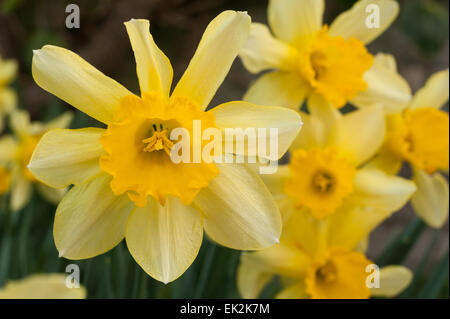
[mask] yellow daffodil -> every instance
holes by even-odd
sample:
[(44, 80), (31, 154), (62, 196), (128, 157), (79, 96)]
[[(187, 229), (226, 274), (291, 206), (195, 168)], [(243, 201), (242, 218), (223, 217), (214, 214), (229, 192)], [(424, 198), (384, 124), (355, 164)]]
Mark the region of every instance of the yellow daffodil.
[[(447, 219), (449, 208), (449, 188), (447, 180), (439, 172), (448, 172), (449, 166), (449, 113), (440, 109), (448, 102), (449, 94), (449, 69), (435, 73), (431, 76), (424, 87), (418, 91), (410, 102), (403, 110), (396, 112), (391, 112), (387, 106), (387, 134), (385, 143), (380, 153), (368, 166), (380, 168), (391, 174), (396, 174), (400, 169), (403, 162), (409, 163), (413, 169), (413, 178), (418, 188), (412, 199), (412, 203), (418, 215), (428, 224), (433, 227), (441, 227)], [(396, 72), (395, 59), (391, 56), (385, 55), (384, 59), (390, 62), (385, 65), (392, 71)], [(385, 105), (381, 99), (378, 104)]]
[(8, 192), (10, 185), (11, 179), (11, 175), (9, 171), (6, 167), (0, 166), (0, 195), (2, 195)]
[(241, 257), (241, 262), (238, 269), (238, 288), (243, 298), (257, 298), (261, 291), (272, 279), (275, 275), (279, 275), (284, 289), (277, 294), (276, 298), (289, 299), (302, 299), (306, 298), (321, 299), (364, 299), (373, 296), (393, 297), (403, 291), (411, 283), (412, 275), (410, 270), (402, 266), (389, 266), (381, 268), (377, 274), (373, 262), (366, 258), (363, 252), (357, 246), (378, 223), (377, 219), (386, 216), (382, 211), (365, 207), (360, 207), (349, 210), (337, 212), (329, 219), (325, 221), (320, 221), (314, 218), (305, 210), (299, 210), (287, 213), (286, 220), (283, 225), (283, 232), (280, 243), (269, 248), (253, 253), (244, 253)]
[(252, 73), (271, 70), (260, 77), (248, 90), (244, 100), (251, 102), (286, 106), (298, 110), (304, 100), (314, 98), (317, 94), (338, 109), (350, 101), (356, 104), (381, 97), (388, 99), (393, 106), (404, 103), (404, 97), (391, 94), (397, 87), (403, 84), (396, 79), (391, 79), (381, 70), (365, 47), (389, 27), (398, 14), (399, 8), (395, 0), (384, 0), (376, 1), (379, 15), (379, 26), (371, 27), (365, 24), (369, 18), (366, 9), (374, 1), (360, 0), (352, 8), (338, 16), (330, 26), (322, 25), (322, 18), (324, 10), (324, 0), (270, 0), (268, 8), (268, 21), (274, 36), (264, 24), (253, 23), (248, 41), (240, 54), (245, 67)]
[(11, 89), (6, 86), (12, 81), (15, 76), (17, 72), (17, 65), (16, 61), (12, 60), (4, 60), (0, 55), (0, 132), (2, 131), (4, 123), (4, 116), (13, 110), (16, 106), (17, 102), (17, 98), (15, 92)]
[(8, 282), (5, 287), (0, 288), (0, 299), (84, 299), (86, 296), (86, 290), (83, 286), (70, 288), (66, 286), (66, 275), (62, 274), (58, 274), (35, 274), (20, 280)]
[(56, 204), (61, 200), (64, 190), (58, 190), (47, 186), (36, 180), (27, 167), (32, 154), (39, 140), (43, 134), (49, 130), (56, 128), (64, 128), (68, 126), (72, 119), (72, 114), (68, 112), (45, 124), (37, 122), (30, 123), (29, 114), (25, 111), (21, 111), (17, 110), (12, 112), (10, 116), (10, 126), (13, 132), (13, 135), (5, 135), (0, 138), (0, 163), (3, 167), (4, 172), (0, 176), (9, 176), (1, 182), (2, 187), (8, 185), (8, 188), (5, 187), (5, 193), (9, 188), (11, 193), (10, 206), (12, 211), (17, 211), (23, 208), (29, 201), (32, 191), (32, 184), (36, 184), (37, 189), (42, 196), (50, 202)]
[(237, 249), (254, 250), (270, 246), (278, 241), (281, 231), (281, 219), (278, 208), (263, 183), (251, 168), (243, 164), (213, 163), (175, 163), (168, 157), (174, 143), (168, 138), (175, 127), (182, 127), (191, 132), (193, 120), (201, 121), (201, 128), (279, 128), (278, 144), (280, 157), (286, 151), (300, 129), (301, 121), (297, 113), (281, 107), (263, 107), (244, 102), (230, 102), (205, 111), (248, 36), (251, 22), (249, 16), (244, 12), (224, 11), (209, 24), (187, 69), (171, 94), (172, 70), (169, 60), (156, 45), (149, 31), (149, 22), (145, 20), (131, 20), (125, 23), (135, 56), (141, 96), (137, 96), (90, 65), (76, 54), (59, 47), (45, 46), (34, 53), (32, 70), (35, 81), (43, 88), (96, 119), (106, 124), (108, 128), (89, 128), (74, 130), (53, 130), (42, 137), (28, 166), (36, 178), (54, 187), (63, 187), (74, 184), (57, 208), (54, 227), (55, 244), (61, 256), (71, 259), (90, 258), (110, 250), (125, 238), (130, 252), (139, 265), (151, 276), (166, 283), (175, 280), (190, 266), (197, 254), (203, 238), (203, 228), (212, 239), (225, 246)]
[(289, 165), (281, 166), (275, 174), (263, 176), (276, 198), (286, 200), (297, 209), (307, 209), (313, 217), (319, 219), (326, 219), (342, 208), (349, 205), (372, 206), (389, 213), (397, 210), (404, 205), (416, 189), (414, 183), (403, 178), (392, 176), (377, 168), (365, 168), (364, 166), (376, 153), (382, 144), (385, 136), (385, 117), (382, 107), (369, 107), (342, 115), (339, 111), (330, 107), (324, 99), (319, 99), (314, 101), (312, 114), (302, 114), (304, 125), (301, 132), (291, 146), (291, 157)]
[(370, 107), (342, 115), (339, 111), (333, 108), (322, 98), (312, 100), (313, 104), (311, 115), (303, 114), (304, 126), (291, 148), (292, 153), (289, 165), (280, 167), (276, 174), (264, 176), (264, 180), (277, 200), (284, 220), (282, 238), (280, 244), (256, 253), (243, 255), (238, 277), (239, 288), (243, 296), (249, 298), (255, 297), (275, 273), (286, 279), (286, 289), (279, 294), (278, 298), (367, 298), (372, 295), (395, 295), (409, 283), (411, 275), (409, 271), (398, 267), (382, 270), (380, 277), (395, 277), (372, 292), (366, 285), (366, 267), (372, 263), (360, 252), (354, 251), (364, 242), (371, 231), (380, 223), (405, 204), (416, 190), (414, 183), (405, 179), (390, 175), (378, 169), (362, 167), (377, 152), (383, 141), (385, 133), (385, 120), (383, 107)]

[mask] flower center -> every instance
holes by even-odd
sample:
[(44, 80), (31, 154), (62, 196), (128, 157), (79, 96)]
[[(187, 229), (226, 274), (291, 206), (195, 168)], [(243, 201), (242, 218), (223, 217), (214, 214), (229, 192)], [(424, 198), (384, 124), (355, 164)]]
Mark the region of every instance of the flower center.
[(388, 119), (388, 132), (387, 145), (390, 150), (399, 157), (409, 162), (413, 165), (430, 173), (432, 173), (439, 169), (448, 169), (449, 165), (449, 116), (446, 112), (430, 107), (426, 107), (413, 110), (407, 110), (402, 114), (391, 115)]
[(328, 260), (325, 264), (325, 265), (319, 267), (316, 271), (316, 280), (319, 281), (326, 283), (330, 283), (334, 282), (337, 278), (337, 270), (335, 265), (332, 260)]
[[(216, 165), (203, 162), (175, 163), (171, 156), (175, 144), (181, 141), (182, 137), (177, 140), (170, 140), (171, 132), (176, 128), (186, 129), (189, 137), (193, 136), (193, 126), (194, 120), (200, 121), (202, 131), (210, 127), (215, 127), (215, 119), (212, 113), (203, 111), (200, 106), (186, 98), (175, 98), (168, 101), (156, 93), (144, 94), (142, 98), (131, 96), (122, 99), (119, 107), (114, 117), (114, 122), (109, 124), (100, 141), (105, 152), (100, 159), (100, 168), (113, 177), (110, 185), (113, 192), (117, 195), (126, 193), (138, 206), (146, 206), (148, 196), (152, 196), (164, 205), (168, 195), (176, 196), (186, 205), (190, 204), (199, 191), (207, 185), (219, 173)], [(193, 144), (192, 137), (184, 141), (188, 148), (183, 150), (193, 154)]]
[(342, 247), (331, 247), (315, 258), (307, 270), (305, 278), (306, 291), (312, 298), (323, 299), (350, 298), (368, 298), (370, 295), (370, 291), (366, 284), (366, 280), (369, 273), (366, 272), (366, 266), (372, 263), (361, 253), (355, 252)]
[(162, 123), (152, 124), (152, 129), (153, 131), (151, 136), (141, 141), (145, 144), (144, 151), (146, 152), (150, 152), (164, 150), (166, 154), (170, 156), (170, 152), (174, 144), (168, 137), (168, 129), (165, 129)]
[(329, 35), (327, 26), (324, 26), (316, 35), (300, 54), (299, 69), (302, 76), (307, 80), (313, 91), (323, 96), (326, 100), (337, 108), (342, 107), (359, 92), (367, 90), (367, 84), (363, 77), (364, 73), (373, 65), (373, 58), (360, 40), (353, 38), (347, 40), (339, 36), (334, 37)]
[(321, 219), (331, 214), (341, 205), (343, 201), (353, 190), (353, 180), (357, 170), (343, 157), (334, 149), (328, 147), (327, 149), (301, 150), (295, 151), (292, 155), (290, 165), (291, 176), (285, 186), (285, 192), (294, 199), (297, 207), (308, 207), (314, 218)]

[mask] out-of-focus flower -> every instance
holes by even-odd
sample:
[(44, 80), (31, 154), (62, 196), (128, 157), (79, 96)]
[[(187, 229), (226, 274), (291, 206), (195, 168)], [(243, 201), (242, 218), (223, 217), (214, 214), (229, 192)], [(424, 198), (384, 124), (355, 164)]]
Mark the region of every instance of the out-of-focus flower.
[(70, 288), (66, 286), (66, 275), (62, 274), (35, 274), (20, 280), (8, 282), (5, 287), (0, 288), (0, 299), (84, 299), (86, 296), (86, 289), (82, 286), (75, 288)]
[(277, 207), (265, 186), (254, 171), (243, 164), (187, 163), (173, 163), (168, 155), (173, 145), (169, 138), (172, 128), (183, 127), (192, 132), (192, 120), (201, 120), (202, 130), (212, 127), (279, 128), (279, 155), (284, 154), (301, 127), (301, 120), (297, 113), (281, 107), (265, 107), (243, 102), (232, 102), (220, 105), (206, 112), (206, 108), (231, 67), (232, 63), (248, 36), (251, 21), (247, 13), (226, 11), (214, 19), (208, 26), (186, 71), (171, 94), (172, 70), (170, 61), (156, 45), (149, 31), (149, 22), (145, 20), (131, 20), (125, 23), (136, 58), (141, 97), (136, 96), (115, 81), (107, 77), (71, 51), (52, 46), (45, 46), (33, 54), (33, 76), (38, 85), (107, 125), (107, 129), (91, 128), (76, 130), (54, 130), (44, 135), (34, 153), (29, 166), (35, 177), (54, 187), (63, 187), (74, 184), (57, 208), (54, 227), (55, 244), (61, 256), (72, 259), (89, 258), (110, 250), (125, 237), (130, 252), (139, 265), (151, 276), (166, 283), (175, 280), (192, 264), (201, 245), (204, 229), (212, 239), (223, 245), (237, 249), (253, 250), (267, 247), (278, 241), (281, 231), (281, 218)]
[(11, 180), (11, 175), (9, 171), (9, 170), (2, 166), (0, 166), (0, 195), (6, 194), (9, 189)]
[(364, 164), (376, 154), (383, 142), (385, 134), (385, 117), (382, 107), (373, 107), (362, 109), (343, 115), (337, 110), (329, 107), (323, 99), (315, 102), (313, 110), (320, 111), (309, 114), (302, 114), (304, 125), (301, 132), (291, 146), (292, 153), (289, 165), (281, 166), (275, 174), (262, 176), (276, 198), (285, 200), (292, 206), (299, 210), (306, 209), (317, 219), (323, 219), (334, 215), (341, 209), (348, 209), (348, 206), (369, 206), (374, 207), (388, 214), (401, 208), (416, 190), (414, 183), (406, 179), (390, 175), (378, 169), (364, 167)]
[[(391, 174), (396, 174), (402, 166), (402, 162), (408, 162), (413, 168), (413, 178), (418, 188), (412, 199), (412, 203), (417, 214), (428, 224), (433, 227), (441, 227), (447, 219), (449, 208), (449, 187), (447, 181), (439, 172), (448, 172), (449, 166), (449, 114), (441, 109), (449, 99), (449, 69), (434, 73), (428, 80), (425, 86), (417, 92), (410, 103), (402, 110), (398, 112), (391, 112), (387, 107), (387, 134), (385, 143), (379, 154), (369, 163), (367, 167), (375, 167), (383, 170)], [(392, 56), (385, 55), (384, 60), (389, 61), (390, 71), (396, 71), (395, 61)], [(383, 100), (377, 103), (383, 105)]]
[(395, 265), (379, 269), (378, 276), (374, 271), (373, 262), (367, 259), (358, 244), (364, 241), (366, 234), (372, 230), (378, 222), (374, 222), (377, 218), (386, 216), (381, 210), (362, 207), (346, 210), (342, 210), (326, 220), (318, 220), (312, 216), (305, 210), (298, 210), (291, 212), (282, 209), (282, 213), (287, 214), (283, 227), (283, 233), (279, 244), (257, 252), (242, 254), (238, 272), (238, 288), (243, 298), (257, 298), (262, 290), (272, 279), (276, 275), (280, 276), (283, 286), (283, 290), (277, 294), (276, 298), (291, 299), (302, 299), (306, 298), (321, 299), (329, 299), (352, 298), (361, 299), (376, 296), (393, 297), (403, 291), (411, 283), (412, 275), (410, 270), (402, 266)]
[(12, 60), (4, 60), (0, 55), (0, 132), (2, 131), (4, 123), (4, 116), (13, 110), (16, 106), (17, 102), (17, 98), (16, 93), (12, 89), (7, 87), (7, 86), (14, 78), (17, 72), (17, 65), (16, 61)]
[(390, 94), (403, 84), (389, 74), (384, 73), (374, 61), (372, 56), (364, 47), (385, 31), (398, 15), (399, 7), (395, 0), (382, 0), (376, 2), (380, 13), (379, 26), (371, 28), (365, 24), (368, 16), (366, 9), (374, 1), (366, 0), (358, 1), (352, 8), (338, 16), (330, 26), (322, 25), (324, 6), (324, 0), (270, 0), (268, 8), (268, 20), (275, 38), (264, 24), (252, 23), (249, 39), (240, 54), (246, 68), (251, 72), (255, 73), (266, 70), (272, 70), (259, 78), (248, 90), (244, 100), (255, 103), (287, 106), (298, 110), (304, 100), (318, 95), (337, 108), (344, 106), (349, 100), (356, 104), (365, 104), (375, 99), (383, 98), (393, 105), (404, 104), (405, 97)]
[(281, 243), (256, 253), (243, 254), (238, 277), (239, 288), (243, 296), (249, 298), (256, 297), (267, 282), (276, 274), (282, 276), (286, 288), (277, 297), (284, 298), (367, 298), (371, 295), (395, 295), (408, 285), (411, 278), (411, 272), (399, 266), (381, 271), (381, 278), (395, 278), (381, 281), (381, 288), (371, 291), (366, 284), (367, 273), (366, 268), (371, 263), (362, 253), (355, 250), (362, 245), (371, 231), (380, 223), (405, 204), (416, 190), (414, 183), (406, 179), (390, 175), (378, 169), (363, 168), (364, 164), (374, 156), (383, 142), (385, 134), (385, 117), (383, 108), (374, 106), (342, 115), (338, 110), (331, 108), (323, 98), (313, 99), (312, 115), (303, 114), (304, 126), (291, 148), (292, 154), (289, 165), (280, 167), (276, 174), (262, 176), (278, 202), (284, 221)]
[(32, 190), (32, 184), (36, 184), (37, 189), (44, 198), (53, 203), (58, 203), (61, 199), (65, 191), (52, 188), (36, 180), (27, 167), (32, 154), (39, 140), (44, 133), (51, 129), (68, 127), (72, 119), (72, 113), (68, 112), (45, 124), (37, 122), (30, 123), (29, 115), (26, 111), (18, 110), (12, 112), (10, 116), (10, 124), (13, 134), (4, 136), (0, 138), (0, 163), (8, 173), (10, 177), (10, 190), (11, 194), (10, 205), (12, 211), (17, 211), (23, 208), (28, 202), (30, 198)]

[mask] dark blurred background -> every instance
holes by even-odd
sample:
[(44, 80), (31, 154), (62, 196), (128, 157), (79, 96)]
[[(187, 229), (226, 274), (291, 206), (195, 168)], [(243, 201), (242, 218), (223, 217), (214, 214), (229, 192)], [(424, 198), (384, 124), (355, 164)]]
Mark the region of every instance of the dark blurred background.
[[(4, 58), (13, 58), (19, 61), (19, 76), (12, 86), (19, 92), (19, 106), (30, 111), (33, 120), (46, 120), (70, 107), (38, 87), (31, 78), (31, 64), (32, 50), (47, 44), (59, 45), (74, 51), (107, 75), (115, 79), (132, 91), (139, 93), (133, 54), (123, 23), (132, 18), (145, 18), (150, 20), (152, 33), (158, 45), (170, 59), (174, 70), (174, 84), (179, 79), (193, 54), (204, 30), (209, 21), (222, 11), (228, 9), (248, 11), (254, 21), (266, 22), (267, 0), (139, 0), (129, 1), (95, 0), (61, 1), (39, 0), (0, 0), (0, 55)], [(397, 60), (399, 72), (408, 80), (414, 93), (433, 72), (449, 67), (449, 36), (448, 1), (428, 0), (400, 0), (400, 14), (391, 28), (369, 46), (371, 53), (384, 52), (393, 54)], [(405, 264), (416, 268), (423, 255), (424, 251), (432, 247), (429, 258), (437, 261), (449, 248), (448, 223), (442, 230), (423, 229), (419, 242), (408, 250)], [(390, 240), (404, 230), (405, 225), (415, 216), (409, 206), (389, 219), (372, 235), (369, 256), (373, 258), (380, 255)], [(229, 75), (213, 101), (212, 105), (231, 100), (241, 99), (248, 85), (255, 78), (243, 68), (240, 61), (236, 60)], [(324, 22), (329, 23), (341, 12), (352, 6), (355, 0), (327, 0)], [(79, 29), (67, 29), (65, 25), (66, 14), (65, 9), (69, 3), (75, 3), (80, 7), (81, 25)], [(98, 124), (80, 112), (75, 112), (76, 116), (72, 128)]]

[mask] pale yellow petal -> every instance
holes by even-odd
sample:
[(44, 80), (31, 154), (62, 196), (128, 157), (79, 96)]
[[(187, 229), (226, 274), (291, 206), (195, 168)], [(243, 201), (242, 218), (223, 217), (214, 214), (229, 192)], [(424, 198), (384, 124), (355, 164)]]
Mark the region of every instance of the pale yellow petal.
[(0, 289), (0, 299), (82, 299), (86, 298), (86, 289), (82, 286), (70, 288), (66, 286), (67, 274), (36, 274), (23, 278), (24, 279), (7, 282), (6, 286)]
[(244, 65), (249, 72), (256, 73), (270, 69), (274, 69), (289, 70), (295, 60), (298, 53), (294, 48), (278, 40), (272, 36), (268, 27), (259, 23), (252, 23), (250, 31), (250, 35), (245, 45), (239, 55), (242, 60)]
[(0, 163), (4, 164), (6, 162), (13, 160), (17, 151), (18, 145), (18, 143), (14, 137), (10, 135), (3, 135), (0, 139)]
[(278, 242), (281, 234), (281, 217), (277, 206), (265, 185), (252, 169), (243, 164), (217, 164), (221, 174), (210, 182), (208, 187), (201, 190), (194, 200), (195, 206), (199, 208), (204, 217), (205, 231), (211, 238), (220, 244), (233, 249), (248, 250), (262, 249)]
[(124, 24), (126, 27), (134, 53), (137, 67), (137, 73), (141, 90), (141, 94), (153, 91), (162, 93), (165, 97), (169, 96), (173, 75), (173, 71), (169, 60), (161, 50), (157, 46), (149, 30), (150, 24), (148, 20), (140, 19), (132, 19)]
[(156, 200), (149, 198), (147, 206), (142, 208), (137, 207), (133, 211), (127, 224), (126, 235), (126, 242), (131, 254), (138, 264), (151, 276), (156, 279), (165, 283), (171, 282), (183, 274), (192, 263), (196, 257), (200, 248), (203, 236), (203, 231), (202, 218), (199, 212), (190, 206), (184, 206), (176, 197), (168, 197), (165, 206), (161, 206)]
[[(249, 129), (249, 137), (253, 134), (254, 138), (231, 138), (225, 139), (224, 151), (229, 150), (231, 154), (257, 156), (272, 160), (277, 160), (284, 155), (302, 127), (302, 121), (298, 112), (286, 108), (271, 106), (262, 106), (253, 104), (248, 102), (236, 101), (222, 104), (214, 108), (210, 111), (214, 114), (217, 127), (222, 128), (222, 136), (226, 137), (227, 131), (231, 133), (230, 129), (235, 129), (234, 136), (244, 136), (245, 131)], [(273, 143), (277, 143), (276, 154), (272, 154)], [(252, 139), (255, 143), (248, 143)], [(262, 129), (264, 133), (258, 131)]]
[(372, 158), (382, 145), (384, 140), (386, 126), (385, 115), (382, 107), (370, 107), (351, 112), (344, 115), (338, 123), (330, 141), (331, 145), (335, 146), (355, 164), (359, 165)]
[(40, 87), (56, 96), (92, 117), (106, 124), (110, 123), (113, 119), (113, 115), (118, 106), (121, 99), (132, 94), (119, 83), (103, 74), (79, 56), (68, 50), (54, 46), (46, 45), (42, 49), (34, 51), (32, 66), (32, 70), (33, 78)]
[(205, 31), (197, 49), (186, 70), (173, 92), (172, 96), (178, 96), (189, 97), (204, 108), (206, 108), (229, 71), (233, 62), (245, 43), (249, 35), (251, 20), (249, 16), (244, 12), (224, 11), (211, 21)]
[(272, 194), (275, 195), (281, 195), (285, 194), (284, 187), (286, 182), (290, 176), (290, 171), (288, 165), (279, 165), (277, 171), (272, 174), (261, 174), (260, 176), (264, 183)]
[(293, 151), (299, 149), (304, 149), (306, 150), (316, 148), (320, 148), (324, 147), (327, 141), (326, 139), (327, 137), (325, 133), (325, 123), (318, 118), (314, 116), (305, 114), (306, 113), (300, 112), (303, 123), (302, 128), (299, 133), (290, 146), (290, 150)]
[(2, 116), (12, 111), (17, 105), (17, 95), (14, 90), (13, 90), (9, 88), (4, 88), (0, 89), (0, 116)]
[[(329, 30), (330, 35), (335, 36), (342, 36), (347, 39), (351, 37), (354, 37), (367, 44), (371, 42), (385, 31), (397, 17), (399, 12), (399, 4), (394, 0), (380, 0), (375, 2), (372, 0), (360, 0), (350, 9), (340, 14), (332, 23)], [(372, 11), (373, 9), (368, 5), (373, 5), (377, 6), (379, 15), (379, 25), (371, 25), (371, 22), (375, 22), (371, 18), (377, 15), (377, 11)], [(369, 22), (369, 27), (367, 26), (366, 22)], [(370, 12), (365, 11), (370, 9)]]
[(10, 206), (12, 211), (15, 212), (20, 210), (25, 207), (28, 203), (31, 197), (32, 193), (32, 184), (29, 180), (19, 173), (15, 173), (13, 177), (12, 187), (11, 191)]
[(55, 244), (60, 256), (70, 259), (76, 260), (90, 258), (106, 252), (113, 248), (124, 238), (126, 223), (133, 205), (126, 195), (116, 196), (113, 194), (109, 185), (111, 178), (109, 175), (104, 174), (99, 177), (94, 179), (90, 182), (75, 186), (66, 194), (58, 206), (56, 211), (53, 231)]
[(414, 169), (414, 180), (417, 185), (417, 191), (412, 198), (412, 203), (416, 212), (426, 223), (432, 227), (438, 228), (443, 226), (448, 218), (449, 210), (449, 188), (448, 183), (444, 177), (439, 173), (435, 173), (431, 175), (422, 170)]
[(354, 180), (355, 189), (351, 199), (356, 203), (363, 205), (374, 207), (378, 209), (385, 210), (392, 212), (396, 211), (403, 207), (415, 192), (417, 188), (414, 182), (401, 177), (390, 175), (380, 170), (372, 169), (360, 169), (357, 173)]
[(395, 113), (400, 112), (406, 107), (412, 98), (411, 90), (406, 80), (396, 71), (395, 66), (392, 65), (392, 59), (383, 54), (379, 54), (375, 57), (373, 66), (364, 74), (364, 79), (368, 86), (366, 91), (359, 92), (356, 97), (352, 99), (351, 103), (359, 107), (365, 107), (377, 105), (382, 105), (387, 113)]
[(283, 41), (298, 45), (308, 37), (312, 35), (322, 27), (322, 21), (325, 4), (323, 0), (270, 0), (268, 8), (268, 21), (276, 37)]
[(8, 83), (13, 79), (17, 72), (18, 66), (18, 65), (17, 61), (13, 60), (14, 59), (4, 60), (0, 57), (0, 87)]
[(441, 108), (449, 99), (449, 68), (435, 73), (430, 77), (424, 87), (419, 90), (415, 95), (409, 107), (412, 109), (423, 107), (428, 107)]
[(243, 298), (248, 299), (253, 299), (257, 298), (263, 289), (270, 281), (274, 275), (266, 270), (265, 267), (252, 257), (252, 253), (241, 253), (240, 263), (237, 269), (237, 287), (240, 294)]
[(355, 249), (360, 246), (361, 241), (367, 238), (370, 233), (381, 223), (391, 215), (390, 211), (380, 209), (369, 206), (361, 205), (356, 205), (347, 201), (331, 216), (329, 221), (328, 244), (331, 246), (339, 246), (351, 249)]
[(323, 131), (323, 142), (330, 143), (332, 136), (336, 130), (340, 121), (342, 120), (342, 116), (339, 110), (334, 107), (324, 99), (321, 95), (315, 94), (311, 94), (308, 99), (307, 103), (309, 111), (311, 116), (315, 118), (322, 123)]
[(40, 183), (37, 185), (37, 189), (40, 195), (44, 198), (49, 202), (56, 205), (57, 204), (61, 201), (65, 194), (67, 190), (66, 188), (61, 189), (49, 187), (49, 186)]
[(396, 175), (400, 170), (404, 161), (398, 157), (388, 150), (382, 148), (378, 154), (372, 159), (364, 165), (364, 168), (378, 169), (390, 174)]
[(33, 134), (33, 129), (30, 120), (30, 115), (27, 111), (18, 109), (13, 111), (10, 115), (9, 121), (9, 125), (16, 136), (20, 138), (25, 138), (28, 136)]
[(371, 288), (371, 296), (380, 297), (385, 297), (392, 298), (398, 295), (406, 289), (410, 284), (413, 278), (413, 274), (411, 270), (403, 266), (397, 265), (390, 265), (380, 269), (379, 278), (379, 288)]
[(264, 74), (251, 84), (249, 88), (245, 94), (243, 100), (260, 105), (264, 105), (281, 106), (291, 108), (295, 110), (299, 110), (305, 98), (308, 91), (308, 87), (304, 81), (295, 72), (279, 72), (278, 71)]
[(105, 129), (95, 128), (73, 129), (55, 129), (48, 132), (41, 138), (34, 151), (28, 167), (36, 178), (46, 184), (56, 188), (62, 188), (72, 184), (79, 184), (88, 180), (101, 173), (99, 165), (99, 158), (102, 151), (102, 147), (99, 140)]
[(303, 281), (301, 281), (294, 284), (292, 284), (288, 286), (278, 293), (275, 298), (278, 299), (308, 299), (310, 298), (308, 294), (306, 292), (306, 286)]

